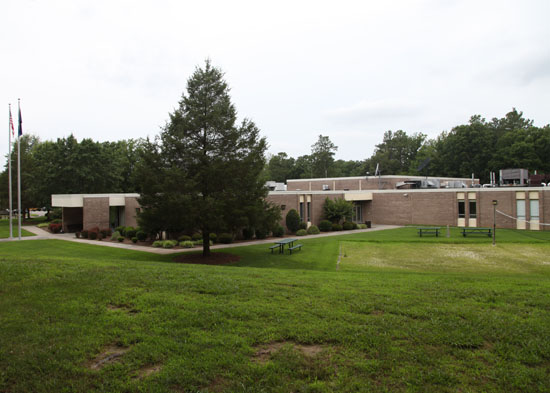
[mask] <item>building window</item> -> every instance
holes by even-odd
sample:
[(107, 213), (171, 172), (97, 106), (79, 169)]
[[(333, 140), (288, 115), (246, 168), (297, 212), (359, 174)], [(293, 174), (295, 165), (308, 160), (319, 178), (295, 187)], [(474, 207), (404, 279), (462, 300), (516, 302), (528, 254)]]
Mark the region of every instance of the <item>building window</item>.
[(282, 204), (284, 205), (281, 205), (281, 210), (285, 210), (286, 209), (286, 205)]
[(300, 201), (299, 208), (300, 221), (303, 221), (304, 217), (304, 205), (303, 207), (304, 203)]
[(458, 200), (458, 217), (461, 218), (465, 218), (465, 201), (463, 200)]
[(516, 200), (517, 214), (517, 219), (520, 220), (525, 221), (526, 215), (525, 204), (525, 200)]
[(473, 219), (474, 218), (476, 218), (476, 201), (474, 200), (470, 200), (469, 203), (469, 217)]
[(530, 219), (533, 220), (538, 221), (539, 219), (539, 200), (530, 200)]
[(357, 223), (361, 223), (363, 222), (362, 213), (362, 205), (360, 204), (354, 204), (353, 209), (352, 217), (352, 221)]
[(311, 222), (311, 202), (307, 202), (307, 221), (310, 222)]

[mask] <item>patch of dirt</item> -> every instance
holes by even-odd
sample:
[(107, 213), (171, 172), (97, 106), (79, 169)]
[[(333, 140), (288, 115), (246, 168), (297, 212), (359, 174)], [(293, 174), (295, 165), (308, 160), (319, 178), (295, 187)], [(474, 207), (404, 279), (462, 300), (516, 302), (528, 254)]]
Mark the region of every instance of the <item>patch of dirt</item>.
[(104, 348), (92, 361), (88, 362), (87, 367), (93, 370), (99, 370), (109, 364), (119, 361), (122, 356), (127, 352), (131, 349), (126, 347), (113, 346), (115, 345)]
[(185, 254), (177, 256), (173, 260), (176, 262), (192, 264), (217, 265), (223, 265), (230, 264), (240, 261), (241, 257), (237, 255), (226, 253), (211, 253), (210, 257), (203, 257), (202, 254)]
[(207, 390), (209, 392), (221, 392), (225, 390), (227, 386), (227, 381), (221, 377), (218, 376), (208, 385)]
[(266, 363), (271, 358), (273, 354), (277, 353), (281, 348), (287, 345), (291, 345), (293, 349), (299, 352), (304, 356), (310, 358), (316, 357), (317, 355), (325, 349), (323, 346), (314, 344), (308, 345), (297, 344), (293, 342), (289, 341), (284, 341), (282, 342), (275, 342), (263, 345), (259, 348), (253, 356), (253, 361), (259, 363)]
[(139, 313), (139, 311), (125, 304), (116, 305), (112, 304), (108, 304), (106, 308), (110, 311), (121, 311), (130, 314), (135, 314)]
[(162, 365), (149, 365), (142, 368), (138, 370), (138, 373), (135, 379), (143, 379), (149, 377), (149, 376), (158, 372), (162, 369)]
[(376, 309), (374, 310), (373, 310), (371, 314), (374, 315), (383, 315), (384, 313), (384, 311)]

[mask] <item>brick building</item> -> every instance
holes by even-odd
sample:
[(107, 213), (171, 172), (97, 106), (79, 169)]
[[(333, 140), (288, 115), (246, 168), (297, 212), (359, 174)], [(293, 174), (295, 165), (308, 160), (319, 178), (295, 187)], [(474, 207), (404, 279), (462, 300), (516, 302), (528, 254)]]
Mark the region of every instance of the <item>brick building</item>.
[[(550, 188), (542, 187), (506, 187), (480, 188), (478, 179), (456, 178), (435, 178), (395, 176), (315, 179), (299, 179), (287, 181), (287, 191), (269, 193), (268, 200), (281, 206), (283, 220), (290, 209), (296, 209), (305, 223), (318, 225), (322, 219), (323, 207), (326, 198), (334, 199), (342, 198), (354, 204), (352, 220), (360, 224), (370, 220), (373, 224), (412, 225), (428, 225), (470, 227), (491, 227), (493, 223), (493, 201), (498, 200), (496, 220), (496, 227), (537, 230), (550, 229), (539, 223), (550, 223)], [(430, 188), (417, 188), (425, 186)]]
[(58, 207), (62, 208), (62, 213), (63, 231), (68, 232), (73, 232), (94, 227), (105, 228), (113, 228), (119, 226), (137, 226), (136, 216), (140, 208), (138, 201), (139, 194), (133, 193), (125, 194), (56, 194), (52, 195), (52, 207)]
[[(282, 211), (282, 226), (289, 209), (296, 209), (305, 223), (318, 225), (322, 219), (325, 198), (335, 199), (342, 198), (353, 203), (353, 221), (361, 223), (404, 225), (428, 225), (470, 227), (489, 227), (493, 225), (493, 200), (498, 201), (496, 220), (496, 227), (537, 230), (550, 230), (539, 223), (550, 223), (550, 187), (504, 187), (480, 188), (478, 179), (401, 176), (359, 177), (314, 179), (295, 179), (287, 181), (287, 191), (270, 191), (267, 200), (280, 206)], [(138, 202), (139, 194), (75, 194), (71, 195), (52, 195), (52, 206), (63, 208), (63, 230), (68, 232), (95, 227), (137, 226), (136, 217), (140, 207)]]

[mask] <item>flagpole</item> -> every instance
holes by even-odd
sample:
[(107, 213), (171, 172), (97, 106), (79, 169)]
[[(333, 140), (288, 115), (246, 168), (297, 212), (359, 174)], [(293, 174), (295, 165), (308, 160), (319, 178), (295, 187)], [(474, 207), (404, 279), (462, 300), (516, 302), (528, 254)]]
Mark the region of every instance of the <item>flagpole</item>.
[(13, 208), (12, 195), (12, 183), (11, 160), (11, 138), (13, 130), (13, 123), (11, 111), (11, 102), (9, 105), (9, 146), (8, 162), (9, 182), (9, 239), (13, 238), (13, 233), (12, 212)]
[(21, 241), (21, 177), (20, 172), (21, 174), (20, 161), (20, 140), (22, 133), (22, 123), (20, 107), (20, 99), (18, 99), (19, 119), (18, 136), (17, 140), (18, 150), (18, 237)]

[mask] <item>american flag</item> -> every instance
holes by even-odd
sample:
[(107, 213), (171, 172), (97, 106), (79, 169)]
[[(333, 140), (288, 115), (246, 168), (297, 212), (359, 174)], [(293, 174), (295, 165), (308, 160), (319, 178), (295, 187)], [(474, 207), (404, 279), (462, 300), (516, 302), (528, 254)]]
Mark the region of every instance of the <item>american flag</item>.
[(14, 128), (12, 116), (11, 112), (11, 108), (10, 106), (9, 113), (9, 123), (11, 130), (12, 135), (14, 138)]

